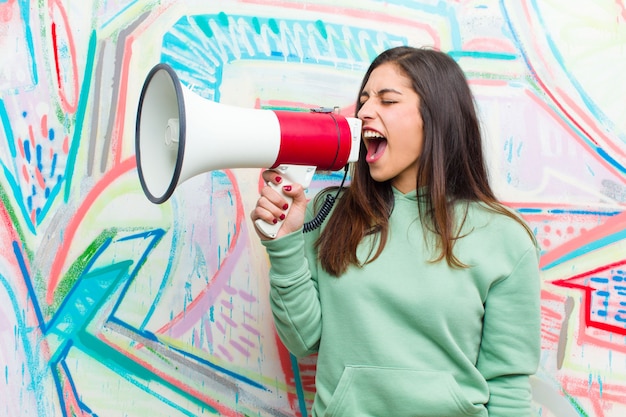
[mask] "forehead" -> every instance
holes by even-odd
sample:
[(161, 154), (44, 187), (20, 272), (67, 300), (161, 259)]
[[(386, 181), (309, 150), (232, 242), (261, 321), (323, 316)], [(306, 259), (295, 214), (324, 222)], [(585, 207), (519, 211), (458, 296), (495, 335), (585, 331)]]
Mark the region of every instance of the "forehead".
[(379, 66), (373, 70), (364, 87), (362, 93), (366, 93), (370, 95), (376, 94), (380, 91), (396, 90), (401, 92), (407, 90), (413, 90), (411, 79), (394, 63), (386, 63)]

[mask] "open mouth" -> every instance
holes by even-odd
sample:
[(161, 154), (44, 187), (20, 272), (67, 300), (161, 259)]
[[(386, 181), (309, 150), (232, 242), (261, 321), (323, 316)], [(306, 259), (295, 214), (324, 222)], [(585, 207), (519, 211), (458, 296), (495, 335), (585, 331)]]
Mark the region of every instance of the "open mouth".
[(367, 151), (366, 162), (374, 162), (380, 158), (383, 154), (387, 146), (387, 139), (379, 133), (375, 131), (371, 130), (363, 130), (363, 139), (367, 147)]

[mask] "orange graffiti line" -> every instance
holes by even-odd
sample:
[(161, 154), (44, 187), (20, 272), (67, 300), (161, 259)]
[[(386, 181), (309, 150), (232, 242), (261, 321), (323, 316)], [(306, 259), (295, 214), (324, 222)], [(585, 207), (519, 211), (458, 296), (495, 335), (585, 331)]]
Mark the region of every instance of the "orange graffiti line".
[[(244, 216), (243, 203), (240, 197), (240, 191), (232, 171), (228, 170), (224, 170), (231, 183), (233, 188), (232, 193), (235, 197), (234, 200), (236, 203), (236, 226), (235, 233), (231, 241), (225, 257), (224, 263), (229, 262), (229, 256), (235, 249), (238, 244), (240, 244), (239, 239), (244, 221)], [(185, 310), (179, 313), (168, 323), (156, 331), (157, 334), (162, 334), (175, 327), (182, 322), (186, 315), (198, 306), (204, 298), (206, 294), (211, 288), (213, 283), (224, 269), (224, 265), (222, 265), (211, 278), (205, 287), (186, 308)]]
[[(54, 55), (57, 74), (57, 79), (59, 90), (59, 95), (64, 109), (71, 114), (76, 112), (78, 105), (78, 93), (79, 89), (78, 80), (78, 67), (76, 59), (76, 50), (72, 33), (71, 33), (69, 21), (67, 14), (60, 0), (54, 0), (50, 3), (49, 10), (49, 15), (52, 21), (52, 36), (54, 51)], [(61, 71), (59, 60), (58, 39), (54, 17), (53, 7), (56, 7), (60, 14), (67, 39), (66, 38), (69, 50), (69, 59), (71, 66), (71, 72), (68, 77), (71, 82), (74, 93), (73, 101), (71, 103), (65, 93), (64, 83), (62, 82)]]
[(35, 139), (34, 130), (32, 125), (29, 125), (28, 128), (28, 132), (31, 144), (31, 146), (34, 150), (36, 148), (36, 144)]
[(622, 23), (626, 22), (626, 1), (624, 0), (615, 0), (617, 4), (617, 6), (620, 11), (620, 16), (622, 20)]
[(464, 43), (462, 46), (462, 50), (477, 51), (482, 51), (499, 52), (515, 54), (518, 52), (513, 43), (507, 40), (483, 38), (474, 39)]
[(184, 392), (198, 399), (218, 411), (222, 416), (244, 417), (244, 415), (235, 411), (220, 403), (216, 400), (210, 397), (205, 393), (188, 385), (169, 374), (164, 371), (160, 370), (151, 364), (146, 360), (142, 359), (132, 351), (123, 349), (110, 340), (103, 333), (99, 333), (95, 336), (104, 343), (126, 357)]
[(428, 34), (434, 43), (430, 46), (433, 46), (439, 49), (441, 46), (441, 42), (438, 31), (431, 26), (412, 19), (403, 18), (392, 15), (385, 14), (379, 11), (369, 10), (360, 10), (346, 7), (317, 5), (306, 2), (304, 3), (296, 3), (287, 1), (275, 0), (240, 0), (241, 3), (258, 4), (264, 6), (277, 6), (281, 8), (288, 9), (306, 10), (308, 12), (319, 12), (328, 14), (334, 16), (353, 17), (378, 22), (383, 22), (391, 24), (396, 24), (422, 30)]
[(43, 138), (48, 137), (48, 131), (47, 116), (45, 113), (41, 118), (41, 133)]
[[(6, 208), (6, 207), (2, 200), (0, 200), (0, 221), (2, 225), (4, 230), (9, 233), (9, 240), (12, 242), (20, 242), (21, 240), (16, 230), (14, 222)], [(28, 309), (32, 312), (34, 309)], [(19, 246), (23, 247), (23, 243)]]
[(28, 172), (28, 169), (26, 165), (22, 165), (22, 173), (23, 177), (27, 185), (30, 181), (30, 176)]
[(471, 79), (467, 82), (471, 85), (490, 86), (499, 87), (503, 87), (508, 86), (509, 82), (505, 80), (489, 79)]
[[(549, 115), (553, 117), (556, 123), (560, 125), (564, 130), (571, 134), (571, 137), (585, 149), (591, 149), (588, 155), (597, 160), (602, 165), (606, 166), (607, 170), (614, 171), (616, 178), (622, 177), (621, 172), (616, 172), (615, 167), (606, 164), (606, 159), (602, 157), (579, 136), (585, 136), (595, 147), (602, 149), (594, 138), (575, 120), (571, 116), (558, 101), (556, 98), (539, 79), (536, 79), (542, 90), (550, 99), (550, 102), (554, 104), (560, 113), (550, 106), (544, 99), (539, 97), (534, 91), (527, 89), (524, 92), (528, 97)], [(578, 129), (578, 132), (570, 126), (567, 122), (568, 121)]]
[(5, 4), (0, 3), (0, 22), (10, 22), (13, 18), (14, 14), (19, 13), (16, 6), (17, 2), (16, 0), (9, 0), (7, 4), (5, 1)]
[(546, 329), (541, 329), (541, 337), (543, 346), (547, 348), (554, 348), (554, 346), (558, 341), (560, 336)]
[(35, 171), (35, 178), (37, 179), (38, 185), (39, 185), (41, 189), (45, 189), (45, 181), (41, 172), (39, 168), (36, 168)]
[(25, 157), (25, 155), (24, 142), (21, 137), (18, 137), (18, 148), (20, 152), (20, 154), (23, 160)]
[[(531, 2), (522, 2), (525, 20), (528, 24), (531, 29), (534, 23), (530, 13)], [(531, 39), (532, 51), (536, 51), (539, 56), (542, 52), (541, 46), (537, 43), (538, 36), (532, 36)], [(534, 66), (530, 64), (530, 59), (527, 59), (528, 66), (532, 74), (537, 81), (540, 82), (539, 76)], [(545, 65), (544, 68), (554, 80), (554, 75), (552, 71), (552, 65)], [(545, 61), (541, 55), (541, 62)], [(542, 84), (541, 87), (546, 88)]]
[[(559, 98), (572, 107), (573, 103), (567, 99), (567, 94), (563, 92), (556, 86), (554, 91), (550, 89), (548, 84), (539, 75), (529, 60), (529, 67), (542, 92), (548, 96), (550, 100), (569, 122), (573, 125), (590, 141), (596, 146), (602, 148), (594, 137), (592, 133), (585, 128), (559, 100)], [(533, 47), (537, 52), (544, 69), (548, 70), (552, 78), (556, 78), (550, 70), (551, 66), (541, 53), (541, 48), (535, 43), (535, 37), (533, 37)], [(612, 143), (608, 138), (600, 129), (595, 128), (592, 121), (589, 127), (595, 131), (594, 133), (602, 139), (604, 143)], [(528, 5), (524, 2), (524, 10), (526, 15), (526, 19), (529, 23), (531, 19), (528, 9)], [(581, 119), (585, 119), (581, 112), (575, 112), (578, 108), (575, 106), (574, 111)], [(586, 122), (590, 123), (588, 118)]]
[(626, 404), (626, 388), (616, 384), (610, 384), (604, 383), (600, 386), (599, 382), (593, 379), (579, 379), (568, 376), (563, 376), (561, 382), (564, 392), (571, 396), (581, 398), (588, 398), (592, 403), (595, 412), (593, 415), (597, 417), (605, 416), (604, 411), (610, 408), (612, 403), (619, 403)]
[[(564, 94), (560, 89), (556, 88), (554, 93), (540, 76), (529, 61), (529, 66), (540, 88), (550, 99), (553, 104), (560, 110), (567, 120), (579, 129), (582, 134), (586, 137), (596, 146), (601, 147), (589, 131), (582, 126), (578, 121), (563, 105), (557, 98), (557, 96), (571, 106), (573, 105), (571, 101), (567, 99), (567, 94)], [(595, 130), (595, 134), (602, 138), (603, 142), (611, 144), (611, 142), (605, 134), (599, 129), (595, 128), (593, 122), (589, 122), (591, 129)], [(540, 53), (540, 58), (544, 68), (549, 70), (551, 66)], [(529, 23), (531, 19), (529, 14), (527, 5), (525, 3), (524, 8), (527, 20)], [(533, 45), (536, 51), (540, 52), (541, 48), (533, 41)], [(582, 112), (578, 112), (577, 116), (583, 119)], [(619, 153), (623, 152), (617, 148)], [(574, 110), (578, 109), (576, 105)], [(554, 78), (553, 74), (550, 75)]]
[(68, 255), (74, 237), (79, 226), (93, 204), (100, 195), (115, 180), (125, 173), (137, 167), (135, 157), (131, 157), (121, 163), (109, 171), (102, 178), (87, 195), (67, 226), (63, 236), (63, 241), (57, 252), (51, 268), (50, 275), (49, 284), (46, 295), (46, 300), (48, 304), (52, 304), (56, 288), (59, 283), (62, 269)]
[(542, 317), (543, 316), (547, 319), (554, 319), (561, 320), (562, 318), (562, 314), (553, 309), (543, 306), (541, 308)]
[[(128, 36), (124, 42), (124, 49), (125, 53), (121, 63), (120, 86), (120, 93), (119, 97), (127, 97), (128, 84), (130, 69), (130, 61), (132, 56), (133, 44), (137, 37), (149, 28), (164, 15), (168, 12), (169, 9), (175, 7), (175, 4), (161, 5), (150, 12), (149, 17), (143, 21), (141, 25), (133, 31), (134, 36)], [(113, 155), (115, 163), (120, 163), (123, 154), (122, 147), (121, 138), (123, 138), (123, 129), (125, 118), (127, 102), (126, 99), (121, 99), (117, 105), (118, 107), (115, 113), (116, 118), (113, 127), (111, 143), (111, 152)]]
[(567, 297), (559, 295), (553, 292), (546, 290), (542, 290), (541, 293), (541, 300), (544, 301), (557, 301), (561, 303), (564, 303)]
[(63, 401), (65, 412), (67, 416), (79, 417), (83, 417), (92, 416), (92, 413), (85, 414), (85, 413), (80, 406), (76, 397), (75, 392), (70, 382), (70, 378), (66, 374), (65, 370), (62, 369), (60, 373), (59, 377), (63, 379), (62, 383), (63, 387), (62, 392)]

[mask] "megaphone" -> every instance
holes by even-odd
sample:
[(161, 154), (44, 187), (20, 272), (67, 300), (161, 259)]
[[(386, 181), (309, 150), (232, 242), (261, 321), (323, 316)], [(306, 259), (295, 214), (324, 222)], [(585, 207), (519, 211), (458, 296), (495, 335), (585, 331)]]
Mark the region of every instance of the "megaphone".
[[(157, 205), (169, 199), (178, 185), (199, 174), (215, 170), (239, 168), (266, 168), (279, 170), (283, 179), (281, 185), (297, 182), (308, 188), (316, 169), (335, 171), (358, 159), (361, 134), (361, 122), (358, 118), (345, 117), (332, 110), (323, 108), (310, 111), (298, 111), (251, 109), (217, 103), (199, 96), (183, 85), (172, 67), (160, 62), (152, 68), (146, 78), (140, 94), (135, 131), (135, 153), (140, 183), (147, 198)], [(275, 237), (281, 225), (257, 221), (256, 226), (269, 238)]]

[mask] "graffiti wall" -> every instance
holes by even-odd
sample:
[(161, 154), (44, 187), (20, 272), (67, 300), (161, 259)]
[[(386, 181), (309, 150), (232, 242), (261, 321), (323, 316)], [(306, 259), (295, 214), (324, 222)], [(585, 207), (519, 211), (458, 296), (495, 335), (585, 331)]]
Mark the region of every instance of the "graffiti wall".
[[(402, 44), (434, 46), (448, 52), (463, 66), (475, 94), (485, 132), (490, 171), (498, 196), (528, 220), (542, 245), (542, 358), (539, 372), (532, 378), (535, 415), (551, 417), (616, 417), (626, 415), (626, 69), (626, 0), (214, 0), (210, 1), (86, 0), (0, 0), (0, 416), (307, 416), (314, 392), (315, 357), (294, 360), (276, 338), (268, 303), (267, 258), (248, 219), (259, 189), (261, 168), (215, 170), (183, 182), (165, 204), (151, 204), (144, 195), (137, 177), (134, 145), (136, 114), (141, 87), (150, 67), (161, 61), (175, 68), (183, 84), (205, 99), (252, 109), (305, 109), (338, 106), (343, 114), (352, 114), (360, 80), (369, 63), (383, 49)], [(339, 173), (317, 173), (308, 191), (310, 196), (340, 179)], [(210, 137), (219, 145), (229, 138)]]

